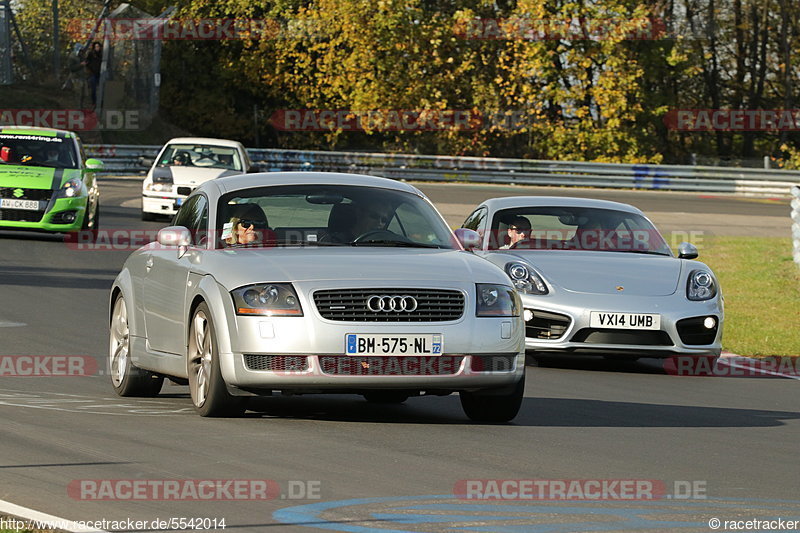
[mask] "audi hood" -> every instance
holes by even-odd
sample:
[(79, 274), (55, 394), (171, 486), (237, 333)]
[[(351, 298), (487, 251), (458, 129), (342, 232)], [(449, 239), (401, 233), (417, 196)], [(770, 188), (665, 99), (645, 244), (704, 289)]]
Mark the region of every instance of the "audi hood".
[(229, 290), (251, 283), (266, 282), (301, 282), (335, 280), (339, 283), (350, 280), (362, 286), (365, 281), (379, 284), (401, 280), (413, 280), (422, 286), (432, 284), (497, 283), (510, 286), (509, 278), (494, 265), (468, 252), (453, 250), (448, 250), (345, 246), (314, 249), (309, 247), (294, 248), (230, 249), (204, 252), (201, 259), (196, 263), (196, 271), (210, 273), (218, 282)]

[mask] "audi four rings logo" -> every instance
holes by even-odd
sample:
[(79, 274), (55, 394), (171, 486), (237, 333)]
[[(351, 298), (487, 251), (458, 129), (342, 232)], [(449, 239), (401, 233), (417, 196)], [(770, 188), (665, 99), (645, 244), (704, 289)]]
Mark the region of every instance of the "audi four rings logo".
[(406, 295), (373, 295), (367, 298), (366, 304), (368, 309), (373, 312), (412, 312), (417, 309), (418, 303), (414, 297)]

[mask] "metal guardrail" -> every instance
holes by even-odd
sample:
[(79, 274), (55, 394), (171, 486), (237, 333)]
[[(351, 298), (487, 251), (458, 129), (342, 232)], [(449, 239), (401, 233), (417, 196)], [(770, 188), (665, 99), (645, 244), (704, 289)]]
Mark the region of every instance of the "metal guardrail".
[(792, 211), (791, 216), (793, 222), (792, 226), (793, 256), (794, 260), (800, 267), (800, 185), (796, 185), (791, 188), (793, 198), (791, 202)]
[[(265, 171), (305, 170), (310, 171), (331, 171), (364, 173), (396, 179), (440, 181), (455, 181), (552, 186), (573, 186), (607, 188), (621, 188), (739, 194), (769, 196), (788, 196), (793, 185), (800, 185), (800, 171), (697, 166), (599, 163), (468, 157), (432, 156), (397, 154), (287, 150), (278, 149), (248, 149), (251, 159)], [(87, 145), (87, 153), (106, 162), (104, 174), (142, 174), (148, 169), (141, 162), (142, 158), (153, 160), (161, 146), (111, 145)]]

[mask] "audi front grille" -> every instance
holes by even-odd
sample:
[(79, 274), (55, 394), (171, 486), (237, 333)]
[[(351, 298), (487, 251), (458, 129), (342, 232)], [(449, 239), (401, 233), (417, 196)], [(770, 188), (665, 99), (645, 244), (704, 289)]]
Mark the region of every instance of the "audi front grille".
[(308, 370), (308, 356), (274, 355), (262, 355), (244, 354), (244, 359), (247, 370), (281, 372), (303, 372)]
[(392, 375), (412, 376), (449, 375), (455, 374), (460, 370), (464, 356), (388, 356), (318, 356), (322, 372), (331, 375), (363, 376)]
[(395, 288), (376, 288), (374, 289), (353, 289), (316, 291), (313, 296), (316, 307), (322, 317), (329, 320), (352, 322), (437, 322), (458, 320), (464, 315), (465, 299), (463, 292), (452, 290)]

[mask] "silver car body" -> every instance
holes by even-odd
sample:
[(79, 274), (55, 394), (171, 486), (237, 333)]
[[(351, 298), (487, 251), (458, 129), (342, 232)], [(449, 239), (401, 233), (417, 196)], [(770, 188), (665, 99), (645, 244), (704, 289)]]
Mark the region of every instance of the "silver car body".
[[(331, 246), (213, 249), (213, 239), (204, 247), (191, 247), (181, 256), (177, 249), (152, 243), (131, 254), (114, 283), (111, 298), (112, 307), (118, 294), (124, 297), (128, 307), (131, 359), (137, 367), (170, 377), (187, 378), (187, 338), (191, 312), (200, 300), (208, 304), (217, 332), (222, 375), (232, 395), (241, 395), (246, 391), (261, 393), (277, 390), (301, 392), (354, 391), (381, 388), (444, 392), (510, 386), (524, 377), (524, 327), (521, 317), (476, 317), (476, 283), (493, 283), (511, 287), (508, 278), (497, 267), (461, 249), (437, 249)], [(320, 356), (344, 356), (345, 335), (350, 334), (435, 334), (443, 336), (444, 356), (457, 356), (458, 365), (449, 373), (410, 375), (333, 375), (323, 371)], [(314, 302), (315, 291), (338, 289), (368, 288), (376, 294), (403, 294), (403, 289), (451, 289), (464, 294), (465, 302), (461, 318), (444, 322), (343, 322), (324, 319)], [(203, 182), (192, 195), (206, 195), (209, 206), (216, 206), (221, 195), (250, 188), (301, 184), (340, 185), (388, 189), (419, 195), (444, 224), (442, 217), (419, 190), (409, 184), (381, 178), (345, 174), (300, 172), (239, 175)], [(264, 282), (293, 284), (300, 301), (303, 317), (239, 316), (235, 310), (231, 291), (245, 285)], [(308, 355), (308, 369), (289, 371), (254, 370), (245, 363), (245, 356), (274, 355)], [(473, 371), (473, 356), (505, 356), (511, 364), (496, 371)], [(217, 209), (209, 210), (209, 228), (217, 227)]]
[[(251, 172), (253, 165), (244, 147), (240, 142), (226, 139), (182, 137), (172, 139), (163, 146), (146, 176), (142, 185), (142, 212), (154, 215), (174, 215), (180, 205), (196, 187), (206, 181), (228, 175), (233, 175)], [(176, 145), (193, 146), (204, 146), (213, 149), (231, 149), (239, 156), (234, 169), (219, 168), (215, 166), (202, 166), (203, 161), (198, 161), (199, 165), (186, 166), (170, 165), (161, 165), (162, 158)], [(153, 190), (154, 179), (158, 180), (171, 178), (171, 185), (165, 184), (165, 190)]]
[[(497, 231), (499, 218), (516, 210), (534, 207), (560, 207), (620, 211), (641, 216), (651, 225), (658, 238), (662, 238), (640, 210), (627, 204), (583, 198), (522, 196), (490, 199), (478, 206), (468, 218), (465, 226), (477, 230), (482, 239), (475, 253), (502, 268), (514, 262), (522, 262), (541, 276), (548, 289), (548, 294), (522, 294), (526, 323), (526, 348), (537, 353), (554, 355), (569, 353), (662, 357), (675, 354), (720, 355), (723, 320), (723, 300), (721, 290), (711, 270), (702, 262), (676, 257), (667, 249), (668, 256), (593, 250), (525, 249), (499, 249), (491, 244), (492, 232)], [(649, 331), (602, 329), (591, 326), (591, 313), (619, 313), (660, 315), (660, 331)], [(684, 342), (679, 327), (679, 322), (694, 317), (714, 317), (715, 327), (706, 337), (712, 342), (695, 344)], [(714, 297), (704, 301), (690, 301), (687, 297), (687, 279), (690, 273), (697, 270), (707, 271), (712, 277), (717, 289)]]

